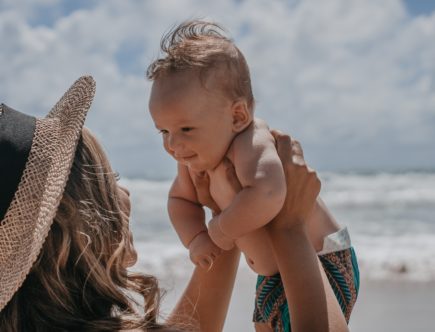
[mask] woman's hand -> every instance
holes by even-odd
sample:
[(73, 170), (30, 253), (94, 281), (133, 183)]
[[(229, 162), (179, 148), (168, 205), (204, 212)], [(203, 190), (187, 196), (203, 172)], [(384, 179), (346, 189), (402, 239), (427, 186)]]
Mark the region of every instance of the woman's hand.
[(293, 226), (303, 224), (312, 210), (317, 197), (320, 191), (321, 183), (317, 176), (316, 172), (308, 167), (303, 157), (303, 152), (299, 142), (284, 134), (273, 129), (272, 134), (276, 141), (277, 151), (282, 163), (287, 184), (287, 195), (283, 207), (277, 216), (266, 227), (272, 230), (285, 228), (289, 228)]
[(348, 331), (346, 321), (339, 304), (307, 233), (305, 223), (313, 208), (320, 190), (320, 182), (315, 171), (311, 170), (305, 163), (301, 146), (297, 141), (277, 131), (272, 131), (276, 141), (278, 154), (281, 159), (285, 174), (287, 186), (287, 195), (283, 208), (273, 221), (266, 225), (269, 236), (269, 240), (284, 288), (289, 310), (292, 318), (291, 327), (292, 331), (336, 331)]

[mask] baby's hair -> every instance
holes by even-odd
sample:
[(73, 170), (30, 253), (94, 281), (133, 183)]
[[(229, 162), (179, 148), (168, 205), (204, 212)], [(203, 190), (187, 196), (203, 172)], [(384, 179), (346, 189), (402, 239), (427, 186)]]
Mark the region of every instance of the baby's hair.
[(155, 80), (172, 74), (197, 71), (202, 82), (206, 79), (212, 70), (224, 70), (225, 81), (222, 85), (223, 91), (231, 98), (235, 100), (242, 98), (246, 99), (248, 108), (252, 110), (254, 105), (254, 101), (251, 84), (249, 69), (246, 61), (241, 51), (237, 48), (232, 39), (226, 36), (225, 30), (217, 24), (198, 20), (184, 22), (172, 29), (164, 35), (161, 41), (161, 50), (165, 56), (156, 60), (150, 64), (147, 70), (146, 75), (149, 80)]

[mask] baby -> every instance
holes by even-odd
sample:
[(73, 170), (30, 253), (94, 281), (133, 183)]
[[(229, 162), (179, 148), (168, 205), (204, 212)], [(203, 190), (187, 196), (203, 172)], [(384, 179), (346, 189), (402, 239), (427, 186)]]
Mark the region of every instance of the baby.
[[(148, 71), (149, 78), (154, 80), (149, 106), (152, 117), (158, 130), (162, 133), (165, 150), (178, 161), (178, 174), (170, 190), (168, 206), (170, 218), (183, 244), (189, 249), (191, 260), (202, 267), (209, 267), (221, 249), (229, 250), (236, 243), (246, 256), (249, 264), (258, 273), (268, 274), (277, 272), (277, 265), (270, 259), (271, 255), (259, 230), (277, 215), (283, 204), (286, 193), (285, 180), (281, 162), (275, 148), (274, 140), (265, 122), (253, 117), (254, 102), (251, 89), (249, 72), (245, 59), (238, 49), (228, 40), (216, 35), (215, 27), (209, 24), (197, 24), (194, 31), (187, 26), (181, 26), (165, 39), (170, 43), (165, 50), (168, 54), (167, 58), (158, 60), (151, 65)], [(198, 202), (191, 178), (192, 172), (207, 172), (210, 180), (210, 194), (222, 212), (212, 217), (207, 230), (202, 206)], [(221, 162), (227, 157), (233, 165), (243, 189), (234, 198), (226, 181), (225, 168)], [(199, 29), (210, 28), (205, 32)]]
[[(286, 194), (286, 184), (283, 170), (273, 139), (265, 122), (253, 116), (254, 103), (248, 66), (242, 54), (232, 41), (223, 35), (219, 26), (208, 22), (194, 21), (181, 24), (163, 38), (161, 45), (165, 56), (153, 62), (147, 70), (147, 76), (153, 83), (149, 104), (150, 112), (156, 127), (162, 135), (164, 148), (178, 162), (178, 171), (169, 193), (168, 208), (171, 221), (182, 242), (189, 250), (192, 263), (208, 269), (222, 250), (229, 250), (235, 245), (244, 253), (247, 263), (258, 275), (255, 315), (254, 322), (289, 327), (289, 314), (277, 264), (269, 244), (264, 226), (276, 216), (283, 205)], [(355, 255), (346, 228), (340, 229), (319, 198), (306, 225), (310, 240), (318, 254), (345, 315), (348, 320), (358, 291), (358, 275)], [(208, 174), (210, 195), (218, 206), (220, 213), (214, 213), (207, 227), (203, 207), (198, 200), (193, 181), (195, 174)], [(242, 187), (241, 191), (235, 194), (233, 188), (228, 182), (226, 174), (228, 159), (234, 167), (236, 175)]]

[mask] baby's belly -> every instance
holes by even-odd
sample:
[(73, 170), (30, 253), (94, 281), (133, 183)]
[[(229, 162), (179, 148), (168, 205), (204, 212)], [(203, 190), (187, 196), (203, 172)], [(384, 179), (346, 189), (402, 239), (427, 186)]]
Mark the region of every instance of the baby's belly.
[(240, 250), (244, 253), (246, 261), (253, 271), (261, 275), (268, 276), (276, 274), (278, 272), (278, 268), (273, 255), (272, 248), (270, 247), (268, 238), (265, 229), (261, 228), (242, 237), (236, 240), (236, 244)]
[[(265, 228), (261, 228), (235, 241), (237, 246), (244, 254), (246, 261), (253, 271), (261, 275), (270, 276), (279, 272), (276, 262)], [(339, 228), (335, 225), (327, 227), (323, 224), (323, 228), (318, 224), (322, 223), (318, 220), (313, 220), (308, 226), (308, 236), (313, 247), (318, 251), (320, 251), (323, 245), (323, 241), (324, 237), (337, 231)], [(281, 255), (285, 255), (285, 253), (280, 253)]]

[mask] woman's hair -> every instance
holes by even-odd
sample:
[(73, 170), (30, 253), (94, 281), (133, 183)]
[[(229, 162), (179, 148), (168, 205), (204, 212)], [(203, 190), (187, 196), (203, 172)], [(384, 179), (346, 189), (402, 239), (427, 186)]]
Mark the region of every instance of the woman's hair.
[(228, 97), (233, 99), (242, 98), (246, 100), (249, 110), (253, 110), (254, 105), (254, 101), (249, 70), (247, 63), (242, 53), (230, 38), (227, 37), (223, 28), (217, 24), (199, 20), (185, 21), (164, 35), (161, 41), (161, 50), (165, 56), (156, 60), (149, 65), (146, 75), (149, 80), (154, 80), (174, 74), (185, 72), (198, 72), (201, 83), (212, 71), (223, 70), (223, 75), (221, 75), (221, 87)]
[[(125, 267), (125, 261), (129, 257), (131, 248), (128, 220), (122, 214), (115, 176), (101, 147), (95, 138), (85, 129), (78, 145), (68, 182), (55, 219), (39, 256), (22, 286), (0, 314), (0, 331), (115, 331), (139, 328), (144, 330), (160, 328), (156, 321), (160, 300), (160, 291), (155, 277), (141, 274), (130, 274)], [(138, 294), (144, 299), (137, 302)], [(138, 312), (139, 308), (145, 308), (144, 312)]]

